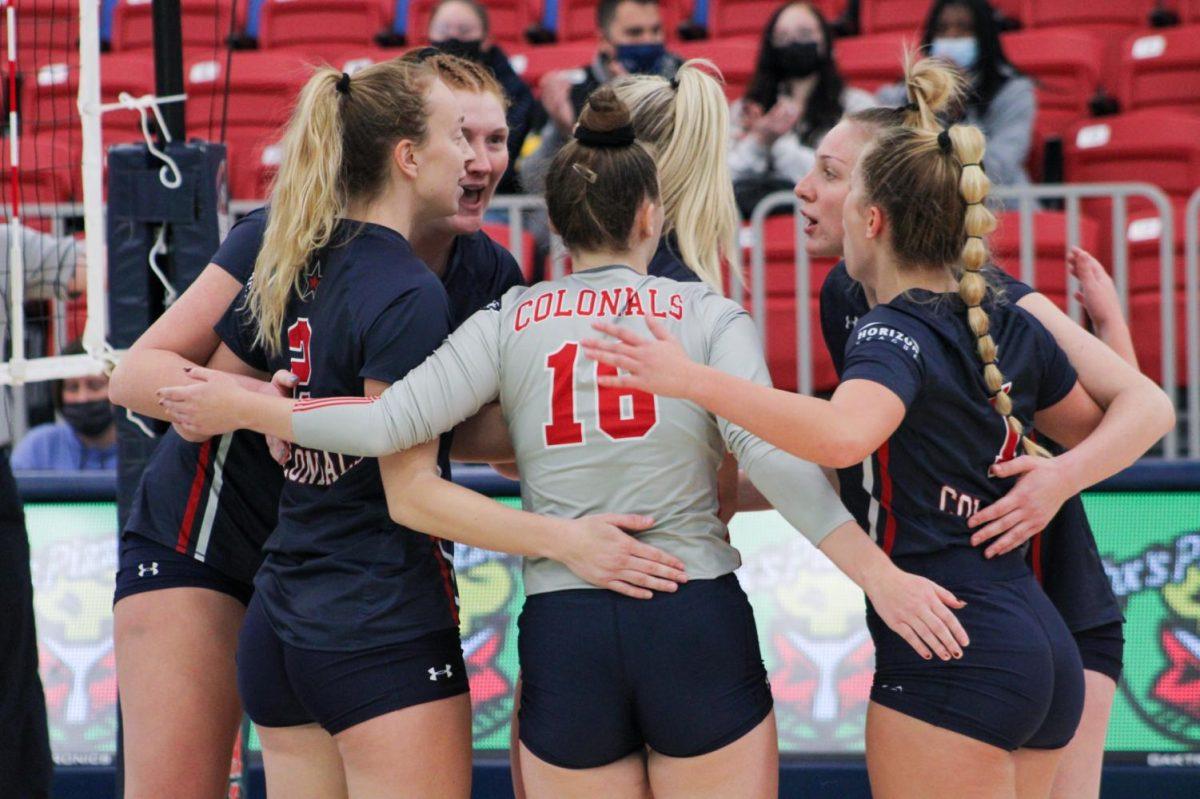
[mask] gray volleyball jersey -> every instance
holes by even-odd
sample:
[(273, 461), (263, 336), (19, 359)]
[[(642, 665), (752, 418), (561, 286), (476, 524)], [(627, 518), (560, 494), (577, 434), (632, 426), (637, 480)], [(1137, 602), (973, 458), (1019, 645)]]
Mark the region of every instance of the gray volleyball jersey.
[[(324, 399), (298, 403), (292, 418), (296, 442), (306, 447), (376, 457), (432, 440), (498, 397), (509, 429), (522, 479), (522, 499), (525, 510), (570, 519), (597, 513), (637, 513), (654, 517), (655, 525), (638, 538), (681, 558), (691, 579), (717, 578), (740, 566), (740, 554), (730, 545), (726, 526), (717, 518), (717, 470), (727, 447), (756, 486), (794, 526), (815, 543), (851, 518), (819, 467), (781, 451), (693, 403), (630, 390), (598, 387), (597, 375), (616, 372), (585, 357), (578, 342), (599, 336), (591, 323), (605, 318), (649, 336), (645, 316), (652, 316), (665, 325), (694, 360), (762, 384), (770, 383), (756, 329), (743, 309), (704, 286), (645, 276), (626, 266), (614, 265), (579, 272), (555, 281), (511, 289), (496, 303), (470, 317), (433, 355), (375, 401)], [(527, 594), (591, 587), (558, 561), (527, 557), (523, 573)]]

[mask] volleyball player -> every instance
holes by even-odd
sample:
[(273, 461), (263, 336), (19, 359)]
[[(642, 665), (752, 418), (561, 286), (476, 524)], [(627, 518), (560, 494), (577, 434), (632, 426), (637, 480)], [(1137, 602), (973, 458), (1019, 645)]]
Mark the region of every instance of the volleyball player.
[[(274, 526), (282, 477), (259, 437), (239, 433), (194, 446), (170, 431), (159, 446), (140, 486), (133, 515), (122, 539), (122, 560), (115, 613), (126, 753), (127, 796), (223, 797), (232, 741), (242, 709), (236, 693), (233, 652), (263, 543)], [(503, 94), (489, 73), (477, 66), (445, 55), (426, 60), (465, 107), (463, 131), (473, 152), (460, 183), (464, 190), (455, 215), (425, 224), (413, 238), (414, 250), (443, 280), (454, 325), (521, 279), (510, 254), (479, 231), (483, 213), (506, 166)], [(267, 214), (259, 210), (239, 222), (202, 276), (132, 349), (113, 376), (117, 401), (141, 412), (162, 415), (152, 398), (155, 387), (179, 380), (183, 366), (208, 361), (218, 342), (212, 327), (249, 276), (261, 245)], [(453, 453), (462, 459), (487, 457), (477, 440), (459, 435)], [(164, 762), (188, 762), (188, 772), (162, 768)]]
[(532, 797), (642, 797), (651, 788), (656, 797), (776, 796), (778, 755), (770, 696), (749, 604), (732, 572), (741, 561), (716, 513), (716, 470), (727, 445), (780, 511), (872, 595), (890, 625), (910, 633), (913, 646), (959, 652), (968, 642), (950, 610), (961, 604), (937, 585), (895, 569), (845, 513), (819, 468), (781, 453), (691, 404), (659, 399), (641, 392), (608, 392), (596, 384), (606, 371), (582, 363), (578, 342), (598, 315), (621, 315), (632, 327), (658, 316), (685, 334), (690, 352), (720, 367), (765, 382), (767, 372), (753, 326), (741, 308), (705, 287), (645, 275), (663, 225), (654, 163), (635, 139), (627, 111), (607, 86), (592, 94), (572, 141), (557, 154), (546, 183), (550, 217), (571, 253), (575, 273), (562, 279), (508, 292), (499, 305), (476, 314), (427, 362), (373, 403), (353, 399), (263, 403), (219, 373), (197, 369), (195, 385), (159, 392), (176, 423), (198, 434), (243, 425), (312, 446), (368, 456), (414, 448), (389, 459), (396, 471), (388, 486), (391, 513), (412, 527), (435, 532), (463, 515), (453, 504), (428, 498), (419, 458), (438, 434), (498, 395), (514, 442), (526, 508), (570, 518), (616, 506), (635, 507), (658, 520), (641, 538), (681, 557), (690, 580), (676, 592), (638, 603), (588, 586), (544, 557), (526, 557), (526, 602), (521, 621), (521, 758), (526, 791)]
[[(1071, 631), (1080, 652), (1085, 671), (1086, 697), (1082, 720), (1059, 765), (1053, 796), (1098, 796), (1108, 718), (1122, 664), (1122, 615), (1101, 562), (1080, 498), (1069, 499), (1043, 533), (1032, 540), (1027, 556), (1044, 588)], [(1111, 282), (1095, 259), (1077, 247), (1067, 257), (1068, 268), (1082, 280), (1081, 300), (1097, 323), (1100, 341), (1072, 321), (1048, 299), (999, 269), (988, 271), (1004, 288), (1006, 300), (1028, 311), (1050, 330), (1078, 372), (1080, 383), (1103, 407), (1109, 407), (1120, 392), (1128, 389), (1153, 394), (1158, 390), (1136, 371), (1136, 355)], [(881, 129), (920, 121), (905, 108), (876, 108), (850, 115), (822, 141), (814, 168), (795, 187), (807, 222), (805, 246), (811, 258), (842, 257), (842, 210), (851, 172), (868, 140)], [(841, 374), (845, 345), (855, 321), (870, 309), (863, 288), (850, 278), (841, 262), (828, 275), (821, 290), (821, 329), (837, 370)], [(871, 475), (857, 465), (839, 471), (841, 497), (860, 522), (869, 529)], [(936, 61), (925, 61), (909, 74), (910, 93), (923, 92), (931, 111), (939, 113), (943, 102), (952, 99), (948, 91), (932, 97), (923, 86), (933, 79), (948, 84), (952, 79)], [(1028, 536), (1006, 535), (1000, 543), (977, 531), (972, 540), (996, 554), (1021, 545)]]
[[(1025, 458), (1020, 467), (1058, 482), (1059, 505), (1078, 489), (1121, 470), (1159, 438), (1173, 423), (1173, 409), (1161, 393), (1141, 409), (1144, 430), (1130, 441), (1110, 419), (1136, 410), (1116, 402), (1103, 418), (1050, 334), (1023, 310), (996, 300), (979, 273), (988, 256), (984, 239), (995, 223), (985, 204), (988, 182), (982, 170), (984, 136), (973, 127), (955, 126), (939, 131), (894, 127), (880, 132), (854, 168), (844, 211), (846, 262), (850, 273), (879, 303), (856, 323), (846, 348), (843, 381), (829, 402), (764, 388), (694, 363), (662, 327), (654, 324), (655, 340), (643, 339), (624, 327), (598, 321), (597, 327), (620, 341), (584, 341), (585, 350), (603, 364), (630, 372), (599, 378), (602, 385), (688, 399), (756, 432), (795, 454), (841, 469), (873, 455), (873, 515), (883, 548), (899, 566), (950, 585), (967, 604), (958, 614), (973, 643), (954, 661), (919, 659), (871, 611), (867, 618), (877, 651), (877, 668), (868, 715), (867, 758), (874, 792), (888, 796), (1049, 794), (1061, 751), (1075, 733), (1083, 705), (1082, 665), (1067, 628), (1036, 582), (1020, 551), (987, 558), (972, 545), (969, 518), (1001, 498), (1013, 481), (993, 478), (1023, 443), (1030, 455), (1039, 449), (1022, 432), (1030, 420), (1053, 439), (1076, 447), (1059, 458)], [(932, 128), (928, 99), (919, 91), (912, 101)]]

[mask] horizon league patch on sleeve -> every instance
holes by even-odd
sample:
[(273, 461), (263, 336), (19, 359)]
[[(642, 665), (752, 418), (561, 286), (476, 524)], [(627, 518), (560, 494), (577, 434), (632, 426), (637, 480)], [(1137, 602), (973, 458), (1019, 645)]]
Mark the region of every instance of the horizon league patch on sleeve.
[(864, 326), (857, 334), (855, 342), (856, 346), (871, 341), (888, 341), (898, 346), (904, 351), (912, 356), (914, 360), (919, 358), (920, 352), (920, 346), (914, 339), (898, 329), (876, 322)]

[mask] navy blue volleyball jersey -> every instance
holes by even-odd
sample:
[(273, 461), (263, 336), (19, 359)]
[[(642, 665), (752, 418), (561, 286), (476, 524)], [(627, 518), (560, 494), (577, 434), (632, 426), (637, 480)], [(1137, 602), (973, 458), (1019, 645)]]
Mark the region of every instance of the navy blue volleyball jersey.
[[(280, 500), (278, 525), (265, 545), (265, 558), (254, 585), (276, 630), (289, 644), (310, 649), (351, 650), (402, 642), (457, 625), (456, 595), (450, 558), (437, 539), (397, 526), (389, 517), (377, 460), (293, 447)], [(281, 333), (280, 352), (270, 354), (252, 346), (254, 323), (238, 299), (217, 327), (222, 339), (245, 363), (267, 372), (285, 368), (297, 375), (296, 397), (362, 396), (364, 379), (391, 384), (419, 364), (448, 336), (452, 319), (445, 289), (399, 233), (379, 225), (344, 222), (336, 228), (334, 242), (315, 257), (302, 278), (303, 293), (291, 298)]]
[[(125, 529), (194, 557), (229, 577), (250, 585), (262, 559), (262, 547), (276, 523), (279, 493), (283, 484), (282, 470), (271, 457), (262, 436), (244, 431), (229, 433), (198, 444), (188, 442), (171, 429), (163, 435), (142, 475)], [(262, 208), (242, 218), (231, 230), (211, 260), (244, 285), (252, 273), (267, 218)]]
[[(1019, 455), (1019, 442), (989, 403), (973, 335), (967, 325), (965, 307), (957, 295), (915, 290), (870, 310), (857, 321), (846, 344), (841, 380), (866, 379), (889, 388), (903, 401), (907, 412), (899, 428), (872, 457), (870, 501), (860, 523), (877, 537), (886, 552), (896, 557), (940, 551), (952, 547), (971, 547), (967, 518), (1003, 496), (1016, 481), (990, 478), (987, 471), (995, 463)], [(1027, 313), (1014, 305), (989, 299), (985, 303), (1014, 414), (1030, 430), (1035, 412), (1054, 405), (1069, 393), (1076, 381), (1074, 369), (1048, 332)]]
[(667, 278), (682, 282), (700, 282), (701, 278), (687, 265), (681, 259), (675, 237), (673, 233), (669, 233), (661, 237), (657, 249), (648, 266), (647, 273), (652, 276)]
[[(1043, 532), (1032, 539), (1029, 554), (1030, 566), (1073, 633), (1123, 619), (1121, 612), (1104, 569), (1081, 498), (1075, 495), (1068, 500)], [(820, 299), (822, 333), (837, 373), (841, 376), (846, 345), (854, 324), (870, 310), (862, 287), (848, 275), (844, 262), (839, 262), (823, 283)], [(861, 523), (868, 520), (873, 501), (874, 473), (865, 473), (861, 464), (838, 471), (842, 500)], [(1003, 290), (1004, 299), (1015, 304), (1035, 289), (1000, 269), (988, 272)], [(1053, 441), (1043, 440), (1043, 444), (1053, 451), (1058, 447)]]

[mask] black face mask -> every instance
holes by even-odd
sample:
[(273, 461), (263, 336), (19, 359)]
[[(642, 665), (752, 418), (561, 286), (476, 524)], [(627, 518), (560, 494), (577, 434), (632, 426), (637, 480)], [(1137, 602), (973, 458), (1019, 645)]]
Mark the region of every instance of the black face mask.
[(61, 410), (62, 416), (77, 434), (84, 437), (96, 437), (105, 431), (113, 422), (112, 408), (108, 400), (95, 400), (81, 403), (63, 403)]
[(781, 47), (771, 46), (769, 50), (769, 64), (771, 72), (780, 80), (804, 78), (814, 73), (821, 64), (821, 56), (817, 42), (800, 42), (789, 44)]
[(482, 64), (484, 59), (482, 40), (464, 40), (452, 38), (439, 42), (433, 43), (436, 48), (447, 54)]

